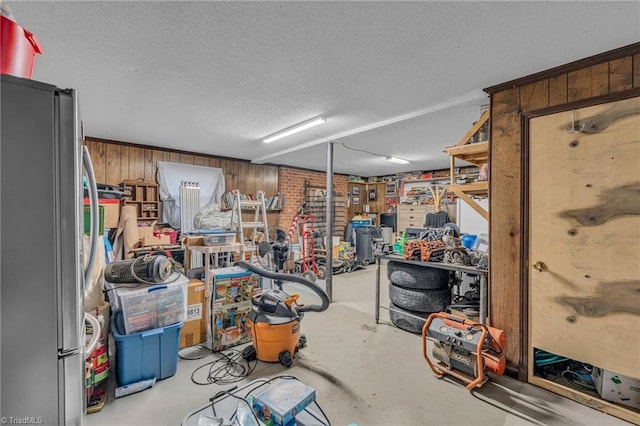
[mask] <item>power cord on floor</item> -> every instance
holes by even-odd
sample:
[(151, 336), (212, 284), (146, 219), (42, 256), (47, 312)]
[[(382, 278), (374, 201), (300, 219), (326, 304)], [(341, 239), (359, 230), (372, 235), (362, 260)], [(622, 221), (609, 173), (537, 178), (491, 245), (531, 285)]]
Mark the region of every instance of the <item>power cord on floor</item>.
[[(257, 366), (258, 359), (251, 361), (244, 359), (242, 351), (234, 349), (228, 349), (216, 353), (220, 358), (199, 366), (192, 372), (191, 379), (194, 384), (201, 385), (208, 385), (212, 384), (225, 385), (239, 382), (250, 375)], [(200, 381), (196, 379), (196, 375), (202, 370), (207, 370), (205, 381)], [(200, 359), (204, 356), (196, 358), (182, 358), (185, 359)]]

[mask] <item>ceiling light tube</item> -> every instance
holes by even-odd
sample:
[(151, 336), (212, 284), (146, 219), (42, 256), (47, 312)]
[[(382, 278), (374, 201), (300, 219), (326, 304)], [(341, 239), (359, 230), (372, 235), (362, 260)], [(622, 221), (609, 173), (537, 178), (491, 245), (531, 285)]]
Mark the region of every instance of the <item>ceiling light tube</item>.
[(392, 156), (387, 156), (385, 159), (388, 161), (399, 164), (409, 164), (409, 161), (407, 160)]
[(275, 133), (263, 139), (263, 143), (269, 143), (294, 134), (310, 128), (325, 122), (325, 117), (319, 116), (295, 125), (291, 127)]

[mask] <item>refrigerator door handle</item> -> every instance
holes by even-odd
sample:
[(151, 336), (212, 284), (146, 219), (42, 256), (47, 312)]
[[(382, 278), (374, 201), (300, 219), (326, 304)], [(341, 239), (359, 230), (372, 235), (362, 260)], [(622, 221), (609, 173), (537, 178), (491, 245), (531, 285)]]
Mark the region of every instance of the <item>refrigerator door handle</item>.
[(76, 349), (62, 349), (58, 351), (58, 358), (62, 358), (78, 354), (80, 352)]
[(96, 181), (93, 167), (89, 152), (85, 144), (83, 146), (82, 153), (83, 163), (87, 173), (89, 199), (90, 201), (90, 248), (87, 265), (84, 274), (84, 289), (88, 286), (92, 276), (95, 260), (99, 230), (99, 221), (98, 217), (99, 213), (98, 206), (98, 197)]

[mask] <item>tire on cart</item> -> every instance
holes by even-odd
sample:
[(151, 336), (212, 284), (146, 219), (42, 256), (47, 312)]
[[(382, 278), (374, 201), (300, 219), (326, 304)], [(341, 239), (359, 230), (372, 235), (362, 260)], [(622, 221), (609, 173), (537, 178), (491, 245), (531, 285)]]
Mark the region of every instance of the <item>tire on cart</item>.
[(438, 312), (445, 311), (446, 307), (451, 304), (451, 289), (447, 287), (443, 289), (425, 290), (408, 289), (389, 283), (389, 298), (392, 303), (399, 307), (409, 311), (430, 312)]
[(315, 274), (310, 270), (306, 270), (300, 275), (304, 278), (310, 281), (315, 283), (317, 278)]
[[(427, 317), (432, 313), (429, 312), (414, 311), (403, 309), (389, 302), (389, 308), (397, 310), (402, 312), (397, 312), (390, 310), (389, 313), (391, 321), (395, 326), (401, 329), (412, 333), (421, 334)], [(405, 314), (416, 315), (425, 319), (419, 319)]]
[(325, 279), (326, 277), (326, 266), (324, 265), (318, 265), (317, 268), (318, 272), (317, 273), (317, 278), (321, 280)]
[(410, 289), (442, 289), (448, 286), (450, 272), (447, 270), (405, 263), (399, 262), (389, 261), (387, 265), (387, 276), (391, 283)]

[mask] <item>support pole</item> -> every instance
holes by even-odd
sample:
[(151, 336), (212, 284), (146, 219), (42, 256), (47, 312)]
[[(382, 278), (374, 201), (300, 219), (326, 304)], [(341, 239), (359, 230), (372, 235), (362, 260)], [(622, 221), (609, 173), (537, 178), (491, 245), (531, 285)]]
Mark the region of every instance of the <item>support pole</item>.
[(326, 183), (326, 233), (325, 231), (327, 248), (326, 251), (326, 260), (325, 264), (326, 268), (326, 291), (330, 301), (333, 301), (332, 296), (333, 272), (332, 264), (333, 252), (333, 243), (332, 245), (334, 224), (333, 205), (333, 143), (327, 143), (327, 150)]

